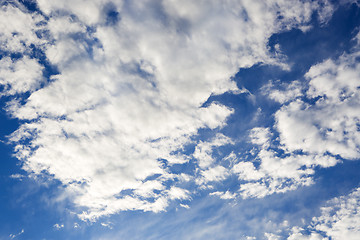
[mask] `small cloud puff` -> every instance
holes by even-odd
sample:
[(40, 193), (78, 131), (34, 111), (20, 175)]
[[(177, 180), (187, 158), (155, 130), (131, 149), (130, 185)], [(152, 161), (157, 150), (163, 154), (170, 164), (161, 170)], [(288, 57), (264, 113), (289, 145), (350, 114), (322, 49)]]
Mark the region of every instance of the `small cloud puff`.
[(10, 239), (14, 239), (21, 235), (25, 232), (23, 228), (19, 233), (15, 234), (11, 234), (9, 235)]
[(57, 223), (52, 226), (57, 230), (61, 230), (60, 229), (64, 228), (64, 224), (59, 224)]

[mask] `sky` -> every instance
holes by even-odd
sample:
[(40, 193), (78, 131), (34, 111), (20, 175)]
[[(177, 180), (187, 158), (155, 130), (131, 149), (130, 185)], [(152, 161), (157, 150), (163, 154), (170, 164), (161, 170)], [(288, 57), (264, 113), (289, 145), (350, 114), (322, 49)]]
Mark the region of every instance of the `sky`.
[(0, 239), (46, 240), (67, 239), (105, 240), (116, 239), (159, 239), (199, 240), (206, 239), (273, 240), (360, 240), (360, 67), (360, 2), (355, 0), (198, 0), (142, 0), (138, 1), (120, 0), (1, 0), (0, 9)]

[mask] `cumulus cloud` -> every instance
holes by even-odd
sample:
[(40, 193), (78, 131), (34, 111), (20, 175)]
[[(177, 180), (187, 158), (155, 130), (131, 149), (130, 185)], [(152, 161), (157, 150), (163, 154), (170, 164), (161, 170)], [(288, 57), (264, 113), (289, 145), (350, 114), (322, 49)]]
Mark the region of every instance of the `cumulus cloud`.
[[(239, 161), (232, 168), (232, 172), (238, 175), (239, 180), (245, 181), (240, 185), (240, 193), (244, 198), (251, 197), (262, 197), (274, 193), (293, 190), (300, 186), (306, 186), (313, 183), (312, 176), (315, 172), (315, 167), (330, 167), (339, 163), (340, 159), (355, 160), (360, 157), (359, 149), (360, 141), (359, 124), (360, 100), (359, 95), (360, 77), (359, 64), (357, 60), (359, 53), (357, 45), (350, 53), (344, 54), (336, 60), (328, 59), (311, 67), (305, 75), (306, 82), (302, 83), (296, 81), (286, 84), (281, 84), (277, 87), (272, 83), (262, 88), (263, 93), (272, 99), (282, 103), (282, 107), (275, 113), (275, 124), (270, 128), (255, 127), (249, 132), (250, 142), (256, 146), (253, 151), (254, 159), (250, 161)], [(272, 134), (279, 135), (275, 139)]]
[(287, 238), (290, 240), (294, 239), (313, 240), (319, 240), (332, 239), (336, 240), (345, 239), (354, 240), (359, 238), (360, 232), (360, 194), (360, 188), (357, 188), (348, 195), (334, 198), (328, 201), (325, 206), (321, 208), (322, 215), (318, 217), (314, 217), (307, 229), (309, 233), (305, 233), (306, 230), (295, 226), (292, 230), (292, 234)]
[(268, 240), (280, 240), (280, 236), (277, 235), (272, 233), (265, 233), (264, 235), (267, 239)]
[[(80, 216), (84, 219), (91, 220), (123, 210), (163, 211), (168, 205), (170, 200), (184, 200), (189, 198), (189, 192), (175, 184), (184, 180), (183, 175), (172, 174), (167, 166), (189, 162), (189, 157), (179, 152), (202, 127), (214, 130), (223, 127), (233, 110), (218, 103), (202, 106), (210, 96), (230, 91), (240, 92), (231, 78), (240, 67), (247, 67), (259, 62), (278, 64), (276, 57), (268, 53), (267, 40), (273, 33), (305, 24), (309, 21), (314, 10), (319, 10), (324, 19), (331, 11), (317, 3), (302, 1), (210, 1), (113, 1), (50, 1), (37, 0), (38, 6), (47, 19), (36, 13), (27, 13), (11, 6), (3, 6), (2, 10), (8, 19), (15, 19), (13, 28), (7, 28), (1, 36), (2, 46), (9, 46), (6, 50), (25, 52), (30, 42), (35, 42), (42, 50), (50, 63), (58, 67), (59, 73), (51, 77), (51, 82), (39, 89), (41, 67), (35, 60), (25, 57), (19, 60), (1, 59), (12, 69), (21, 66), (29, 71), (24, 86), (17, 83), (23, 79), (22, 71), (5, 69), (1, 73), (7, 94), (31, 92), (25, 103), (13, 101), (8, 106), (8, 113), (24, 122), (10, 138), (15, 145), (16, 155), (23, 163), (23, 168), (28, 172), (36, 175), (46, 173), (48, 177), (58, 180), (65, 186), (68, 194), (75, 204), (86, 209)], [(229, 142), (224, 136), (209, 145), (199, 142), (193, 157), (199, 158), (199, 184), (224, 180), (230, 171), (223, 166), (215, 164), (209, 152), (212, 146), (219, 146)], [(277, 166), (285, 164), (298, 177), (304, 173), (295, 171), (302, 164), (290, 165), (295, 159), (279, 159), (269, 150), (265, 150), (258, 155), (273, 168), (260, 171), (257, 181), (267, 175), (283, 178), (290, 174)], [(234, 171), (245, 179), (249, 178), (248, 171), (259, 171), (251, 166), (237, 166)], [(40, 38), (36, 33), (39, 26), (49, 32), (49, 36)], [(110, 7), (119, 17), (109, 22), (107, 12)], [(277, 116), (279, 129), (283, 128), (280, 112)], [(281, 134), (281, 139), (287, 144), (292, 139)], [(264, 140), (264, 136), (258, 136), (257, 143)], [(19, 24), (18, 34), (12, 35)], [(35, 24), (41, 20), (44, 24)]]
[(280, 133), (280, 138), (287, 150), (291, 151), (300, 150), (314, 154), (323, 155), (327, 153), (340, 156), (347, 159), (355, 159), (360, 157), (358, 149), (360, 141), (358, 128), (359, 120), (358, 116), (359, 96), (358, 88), (360, 80), (359, 69), (359, 65), (355, 60), (358, 55), (358, 52), (351, 54), (345, 54), (337, 60), (328, 60), (312, 67), (306, 75), (309, 81), (309, 87), (306, 93), (307, 99), (317, 99), (314, 105), (310, 105), (300, 100), (294, 101), (289, 104), (276, 113), (277, 127)]
[(40, 46), (46, 43), (45, 40), (38, 37), (37, 33), (40, 34), (45, 29), (40, 23), (45, 19), (40, 15), (27, 12), (25, 8), (21, 4), (16, 1), (12, 1), (12, 4), (8, 3), (2, 3), (0, 7), (0, 30), (1, 28), (0, 37), (0, 50), (7, 52), (26, 53), (32, 50), (29, 48), (32, 44)]
[(192, 156), (198, 160), (198, 164), (201, 169), (205, 169), (212, 165), (216, 162), (212, 155), (214, 147), (215, 148), (225, 145), (234, 143), (231, 139), (227, 137), (222, 134), (219, 134), (210, 141), (204, 141), (206, 142), (201, 141), (198, 143)]
[[(327, 60), (311, 67), (305, 75), (307, 82), (302, 84), (297, 81), (281, 86), (282, 90), (274, 89), (272, 83), (262, 89), (270, 98), (278, 101), (284, 105), (275, 113), (275, 124), (272, 129), (258, 127), (252, 129), (249, 133), (250, 142), (258, 147), (253, 150), (254, 158), (250, 161), (243, 161), (239, 158), (231, 169), (231, 173), (236, 174), (241, 182), (239, 192), (242, 197), (263, 197), (270, 194), (293, 190), (301, 186), (307, 186), (313, 183), (312, 176), (315, 172), (315, 167), (330, 167), (335, 165), (339, 162), (338, 158), (349, 159), (359, 159), (359, 143), (360, 136), (358, 128), (359, 124), (358, 107), (360, 102), (359, 95), (360, 77), (359, 73), (358, 52), (356, 48), (353, 53), (345, 54), (336, 60)], [(227, 171), (213, 171), (208, 170), (209, 178), (222, 180), (230, 173)], [(211, 163), (211, 156), (203, 154), (203, 159)], [(272, 131), (280, 136), (276, 139), (272, 138)], [(309, 105), (309, 101), (315, 102)], [(274, 144), (277, 140), (280, 144)], [(200, 151), (194, 151), (199, 155)]]
[(323, 163), (323, 167), (334, 166), (338, 161), (332, 156), (321, 157), (314, 155), (291, 153), (287, 154), (283, 154), (276, 149), (272, 144), (272, 135), (269, 128), (264, 128), (258, 127), (251, 130), (249, 136), (252, 143), (258, 146), (253, 152), (254, 157), (249, 161), (239, 161), (232, 166), (231, 173), (236, 174), (241, 182), (239, 191), (241, 196), (245, 198), (253, 197), (257, 198), (261, 198), (274, 193), (280, 193), (295, 189), (300, 186), (307, 186), (313, 183), (311, 176), (314, 172), (313, 168)]
[(271, 82), (265, 86), (263, 88), (263, 92), (268, 95), (269, 98), (282, 104), (286, 103), (287, 102), (292, 101), (298, 97), (302, 96), (302, 91), (303, 87), (300, 81), (294, 81), (289, 84), (279, 84), (280, 86), (275, 87), (273, 82)]
[(328, 238), (325, 238), (318, 233), (314, 232), (313, 232), (309, 235), (304, 235), (300, 232), (305, 230), (303, 229), (298, 227), (294, 227), (292, 230), (292, 234), (286, 239), (291, 240), (328, 240)]
[(9, 57), (5, 57), (0, 60), (0, 84), (4, 86), (3, 94), (10, 95), (21, 93), (24, 93), (29, 91), (33, 91), (39, 88), (41, 83), (43, 79), (43, 72), (41, 71), (45, 68), (34, 59), (30, 59), (30, 58), (26, 56), (17, 60), (13, 60)]

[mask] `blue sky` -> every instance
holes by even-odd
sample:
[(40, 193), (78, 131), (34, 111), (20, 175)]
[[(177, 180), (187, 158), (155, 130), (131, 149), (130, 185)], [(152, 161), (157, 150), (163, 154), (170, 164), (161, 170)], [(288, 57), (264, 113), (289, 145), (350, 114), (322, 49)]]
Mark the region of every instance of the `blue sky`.
[(0, 137), (1, 164), (0, 173), (0, 239), (174, 239), (315, 240), (360, 239), (360, 150), (360, 32), (360, 4), (356, 1), (305, 0), (237, 1), (83, 1), (14, 0), (0, 2), (0, 84), (1, 88)]

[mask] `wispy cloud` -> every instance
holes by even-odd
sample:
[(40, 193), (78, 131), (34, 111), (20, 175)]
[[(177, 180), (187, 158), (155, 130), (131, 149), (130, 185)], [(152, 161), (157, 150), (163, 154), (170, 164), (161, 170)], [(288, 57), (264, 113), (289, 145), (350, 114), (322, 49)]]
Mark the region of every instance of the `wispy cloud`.
[(14, 234), (10, 234), (9, 237), (10, 239), (14, 239), (18, 237), (24, 233), (25, 232), (23, 228), (19, 233)]

